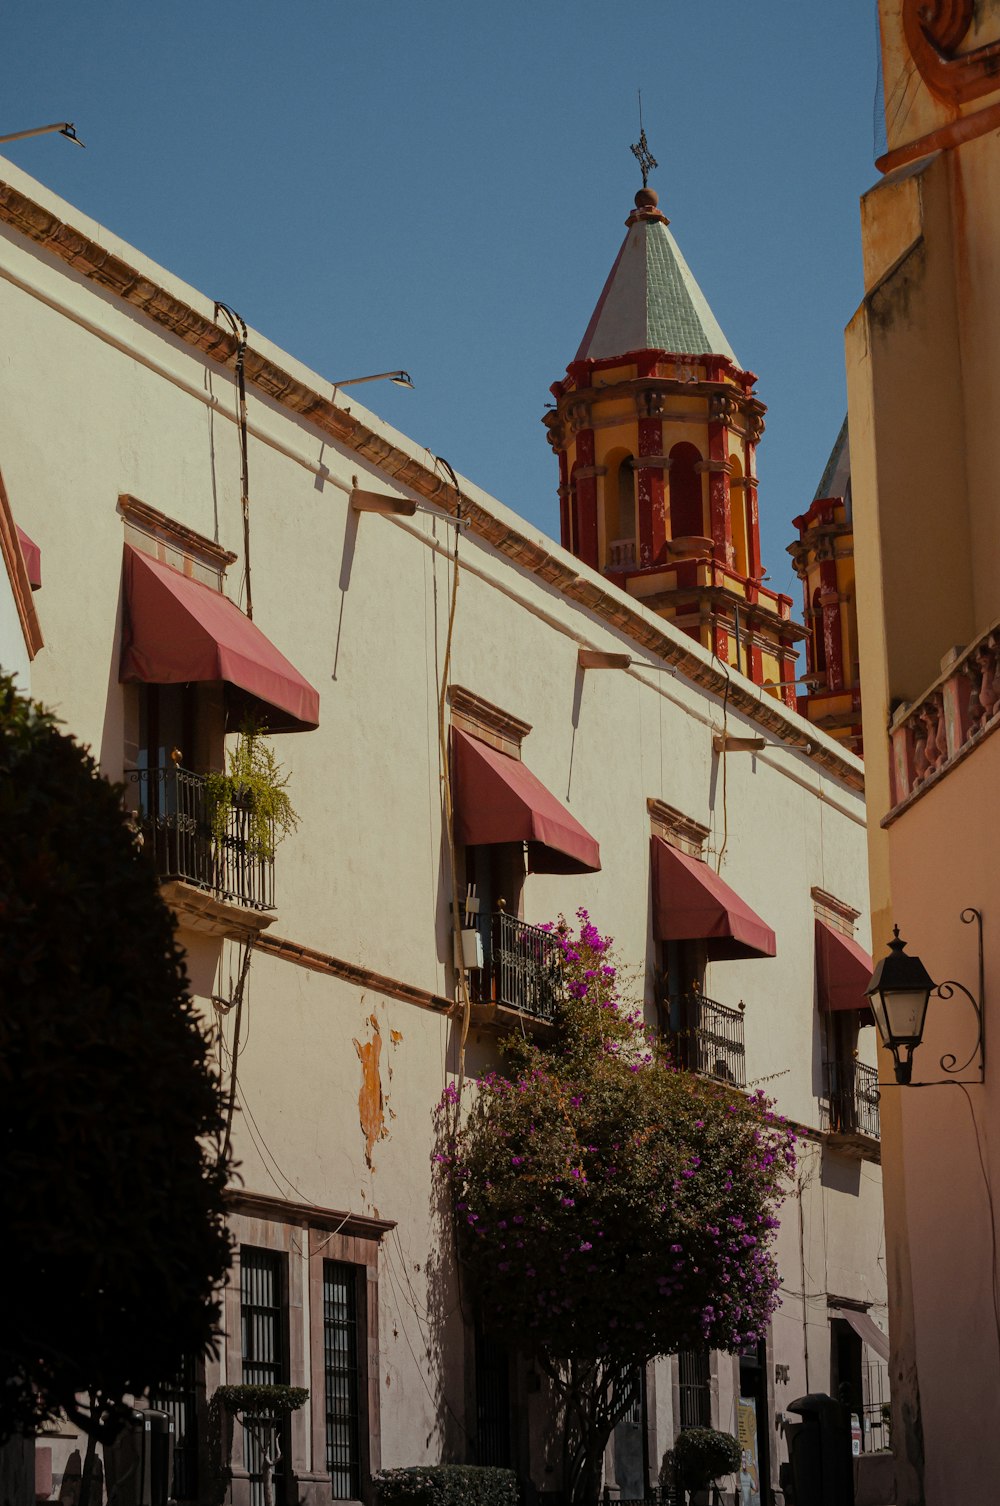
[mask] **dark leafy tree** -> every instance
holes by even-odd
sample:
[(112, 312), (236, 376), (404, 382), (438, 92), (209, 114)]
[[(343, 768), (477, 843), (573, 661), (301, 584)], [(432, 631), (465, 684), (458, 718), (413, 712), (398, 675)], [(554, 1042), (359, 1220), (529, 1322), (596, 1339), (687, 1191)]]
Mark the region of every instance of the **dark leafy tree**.
[(614, 1425), (632, 1407), (640, 1368), (656, 1355), (704, 1346), (735, 1352), (758, 1340), (777, 1304), (778, 1276), (771, 1248), (784, 1181), (794, 1165), (793, 1135), (761, 1094), (748, 1096), (677, 1069), (665, 1051), (642, 1027), (641, 1010), (622, 1002), (608, 943), (581, 910), (579, 936), (560, 930), (569, 993), (553, 1042), (544, 1045), (514, 1037), (503, 1043), (503, 1070), (481, 1078), (461, 1105), (450, 1088), (438, 1113), (445, 1144), (437, 1156), (451, 1187), (460, 1251), (483, 1322), (538, 1363), (550, 1379), (564, 1418), (564, 1484), (572, 1499), (584, 1506), (598, 1499), (603, 1452)]
[(138, 850), (122, 812), (121, 789), (102, 779), (91, 756), (0, 675), (0, 1215), (3, 1231), (5, 1309), (0, 1327), (0, 1434), (31, 1428), (63, 1411), (91, 1437), (112, 1437), (126, 1412), (124, 1399), (176, 1374), (185, 1355), (200, 1354), (211, 1344), (220, 1313), (218, 1294), (230, 1262), (222, 1199), (228, 1171), (219, 1153), (222, 1118), (209, 1041), (189, 997), (183, 960), (148, 859)]

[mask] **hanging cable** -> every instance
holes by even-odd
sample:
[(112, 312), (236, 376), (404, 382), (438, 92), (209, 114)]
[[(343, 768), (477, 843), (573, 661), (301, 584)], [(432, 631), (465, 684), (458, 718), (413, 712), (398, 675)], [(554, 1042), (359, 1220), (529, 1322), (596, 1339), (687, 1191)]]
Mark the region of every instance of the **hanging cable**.
[(230, 1149), (237, 1083), (237, 1070), (240, 1047), (240, 1035), (245, 987), (249, 971), (254, 942), (252, 938), (245, 943), (238, 980), (229, 1001), (213, 999), (213, 1003), (220, 1017), (235, 1006), (234, 1035), (233, 1046), (230, 1055), (230, 1085), (226, 1115), (225, 1133), (220, 1159), (223, 1163), (227, 1161)]
[(215, 318), (221, 313), (226, 316), (237, 339), (235, 363), (238, 397), (238, 427), (240, 439), (241, 463), (241, 503), (243, 523), (244, 563), (244, 579), (246, 595), (246, 615), (251, 621), (253, 615), (252, 602), (250, 551), (248, 439), (245, 369), (245, 357), (248, 341), (248, 331), (246, 323), (240, 315), (223, 302), (215, 301)]
[(457, 857), (454, 830), (454, 808), (447, 731), (447, 693), (449, 688), (452, 651), (460, 574), (459, 547), (462, 525), (462, 494), (456, 474), (448, 461), (439, 456), (434, 459), (448, 474), (458, 496), (452, 567), (452, 586), (439, 698), (438, 715), (439, 748), (442, 773), (442, 801), (451, 878), (453, 932), (456, 969), (462, 1006), (462, 1022), (458, 1055), (457, 1096), (455, 1111), (455, 1125), (456, 1131), (465, 1074), (465, 1050), (471, 1019), (471, 999), (462, 948), (461, 924), (457, 874)]

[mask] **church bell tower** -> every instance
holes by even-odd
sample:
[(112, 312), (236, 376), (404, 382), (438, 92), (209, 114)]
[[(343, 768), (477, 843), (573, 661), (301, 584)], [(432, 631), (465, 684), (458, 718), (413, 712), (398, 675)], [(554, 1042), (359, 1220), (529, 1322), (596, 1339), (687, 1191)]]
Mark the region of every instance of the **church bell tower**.
[(806, 634), (791, 618), (792, 599), (765, 588), (760, 554), (755, 453), (763, 432), (765, 407), (754, 393), (756, 376), (742, 368), (681, 253), (654, 190), (645, 185), (648, 156), (635, 147), (645, 182), (627, 219), (627, 234), (565, 379), (552, 385), (556, 405), (543, 419), (559, 461), (561, 537), (566, 548), (790, 706), (795, 706), (796, 644)]

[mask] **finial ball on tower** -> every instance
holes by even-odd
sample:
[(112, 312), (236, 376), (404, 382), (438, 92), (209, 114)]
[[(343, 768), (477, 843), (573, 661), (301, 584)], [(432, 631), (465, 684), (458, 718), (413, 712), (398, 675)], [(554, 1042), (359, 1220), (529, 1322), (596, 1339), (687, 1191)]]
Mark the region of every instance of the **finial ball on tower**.
[(637, 208), (656, 208), (658, 205), (658, 193), (653, 189), (648, 187), (644, 187), (635, 194), (634, 201)]

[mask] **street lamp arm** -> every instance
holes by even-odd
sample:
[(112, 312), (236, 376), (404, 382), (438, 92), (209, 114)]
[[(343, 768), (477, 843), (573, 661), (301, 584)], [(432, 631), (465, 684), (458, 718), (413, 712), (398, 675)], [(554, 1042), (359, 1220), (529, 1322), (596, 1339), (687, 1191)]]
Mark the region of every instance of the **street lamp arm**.
[(978, 974), (979, 996), (978, 1001), (965, 986), (955, 980), (948, 980), (938, 985), (933, 992), (942, 1000), (947, 1001), (954, 997), (956, 990), (967, 998), (976, 1016), (978, 1028), (977, 1039), (972, 1051), (966, 1061), (958, 1066), (955, 1053), (946, 1053), (940, 1060), (939, 1065), (944, 1072), (955, 1075), (966, 1071), (978, 1055), (980, 1059), (980, 1070), (984, 1081), (985, 1070), (984, 1009), (984, 966), (981, 913), (972, 906), (961, 911), (961, 921), (966, 924), (976, 923), (978, 939)]
[(79, 146), (84, 148), (85, 144), (76, 135), (75, 127), (71, 122), (63, 121), (0, 136), (0, 145), (44, 134), (57, 132), (65, 136)]

